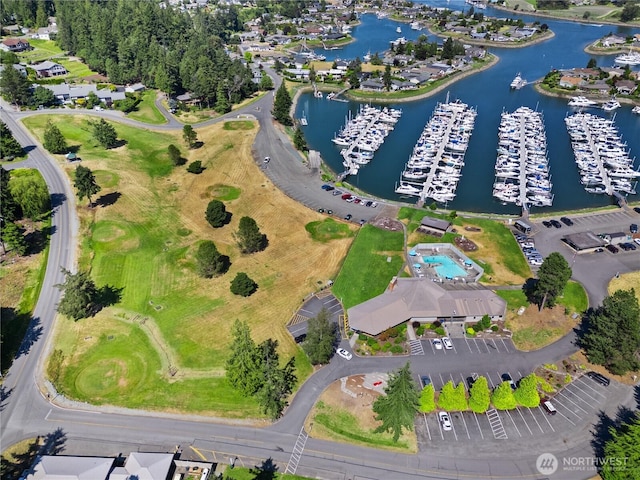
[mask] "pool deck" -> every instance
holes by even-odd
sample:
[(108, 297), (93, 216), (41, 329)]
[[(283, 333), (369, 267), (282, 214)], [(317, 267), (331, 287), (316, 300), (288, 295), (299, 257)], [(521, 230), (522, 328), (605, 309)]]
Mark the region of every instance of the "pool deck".
[[(407, 251), (407, 261), (413, 276), (439, 281), (440, 283), (449, 282), (475, 283), (482, 277), (484, 270), (454, 246), (447, 243), (422, 243), (414, 246)], [(431, 257), (434, 256), (444, 256), (449, 258), (460, 270), (466, 273), (463, 275), (443, 275), (438, 272), (438, 267), (442, 265), (435, 263), (424, 262), (423, 257)]]

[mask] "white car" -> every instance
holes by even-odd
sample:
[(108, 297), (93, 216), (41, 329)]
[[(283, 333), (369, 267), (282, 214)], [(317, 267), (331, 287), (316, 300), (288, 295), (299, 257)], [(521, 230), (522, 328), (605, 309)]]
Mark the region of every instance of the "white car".
[(439, 420), (444, 431), (451, 431), (452, 429), (452, 425), (450, 419), (450, 418), (447, 412), (439, 412), (438, 414)]
[(453, 349), (453, 346), (451, 341), (449, 337), (444, 337), (442, 338), (442, 342), (443, 344), (445, 349)]
[(346, 350), (342, 348), (338, 348), (337, 350), (336, 348), (336, 353), (340, 356), (347, 360), (350, 360), (352, 357), (352, 353), (351, 353)]
[(435, 339), (432, 341), (434, 348), (440, 350), (443, 348), (442, 341), (439, 339)]
[(639, 245), (640, 245), (640, 238), (635, 238), (634, 241), (636, 243)]

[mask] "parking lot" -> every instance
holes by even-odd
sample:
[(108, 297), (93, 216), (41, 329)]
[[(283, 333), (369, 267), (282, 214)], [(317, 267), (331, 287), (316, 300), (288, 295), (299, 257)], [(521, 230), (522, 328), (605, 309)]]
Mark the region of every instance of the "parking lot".
[(434, 345), (433, 340), (421, 340), (422, 350), (418, 349), (412, 349), (412, 355), (426, 355), (430, 354), (437, 355), (454, 355), (458, 353), (477, 354), (508, 353), (515, 353), (517, 350), (512, 341), (508, 338), (503, 338), (498, 337), (494, 338), (483, 339), (465, 338), (451, 338), (453, 348), (449, 349), (443, 348), (438, 350)]
[[(534, 408), (519, 407), (513, 410), (501, 411), (491, 410), (483, 415), (472, 412), (449, 412), (452, 427), (450, 431), (444, 431), (436, 413), (423, 414), (425, 436), (430, 446), (463, 442), (496, 441), (541, 437), (555, 433), (565, 435), (568, 431), (581, 429), (585, 424), (589, 424), (595, 419), (598, 412), (604, 408), (608, 397), (623, 390), (625, 386), (612, 382), (607, 388), (586, 376), (581, 376), (553, 395), (550, 399), (557, 411), (555, 415), (548, 414), (541, 406)], [(421, 386), (423, 376), (428, 376), (437, 392), (448, 381), (453, 380), (454, 384), (463, 383), (468, 390), (471, 374), (445, 375), (438, 374), (431, 376), (427, 370), (417, 378)], [(524, 375), (520, 372), (473, 372), (487, 378), (491, 389), (501, 382), (503, 373), (509, 373), (516, 382)]]

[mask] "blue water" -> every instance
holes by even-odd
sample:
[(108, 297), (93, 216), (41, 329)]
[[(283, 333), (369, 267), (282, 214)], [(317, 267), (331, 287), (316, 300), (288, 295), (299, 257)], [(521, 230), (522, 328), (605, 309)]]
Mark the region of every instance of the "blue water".
[(435, 270), (438, 275), (443, 278), (465, 277), (468, 273), (448, 256), (440, 255), (435, 256), (423, 256), (422, 259), (423, 263), (428, 264), (440, 264), (435, 266)]
[[(508, 88), (511, 81), (518, 71), (529, 81), (537, 80), (554, 68), (585, 67), (591, 56), (582, 51), (585, 46), (610, 32), (629, 35), (640, 31), (636, 29), (608, 25), (600, 27), (583, 24), (506, 13), (488, 8), (484, 13), (491, 16), (519, 18), (548, 24), (555, 37), (540, 44), (517, 49), (489, 48), (490, 52), (498, 56), (500, 61), (491, 68), (451, 84), (447, 90), (426, 99), (392, 105), (403, 110), (403, 116), (369, 164), (362, 168), (357, 176), (348, 178), (348, 182), (367, 193), (382, 198), (415, 203), (416, 197), (402, 197), (395, 193), (395, 186), (414, 145), (437, 102), (444, 102), (448, 92), (452, 101), (458, 98), (478, 110), (474, 131), (469, 144), (456, 198), (446, 206), (454, 210), (505, 213), (517, 213), (521, 209), (512, 205), (503, 205), (492, 197), (492, 189), (500, 115), (503, 110), (512, 111), (521, 106), (527, 106), (543, 113), (555, 197), (553, 207), (532, 210), (537, 211), (567, 210), (607, 205), (613, 202), (608, 196), (588, 194), (583, 190), (563, 118), (568, 114), (567, 100), (538, 94), (530, 84), (517, 92)], [(310, 148), (320, 151), (324, 162), (338, 173), (344, 170), (338, 149), (330, 140), (345, 122), (348, 112), (356, 114), (359, 104), (355, 102), (332, 102), (306, 94), (301, 96), (297, 106), (296, 116), (301, 118), (303, 110), (309, 122), (303, 129)], [(330, 59), (348, 59), (386, 49), (389, 42), (400, 36), (412, 39), (427, 31), (412, 31), (408, 25), (386, 19), (377, 19), (375, 15), (362, 15), (360, 26), (354, 27), (353, 36), (358, 40), (340, 50), (320, 51)], [(640, 116), (632, 114), (630, 106), (624, 105), (613, 114), (594, 109), (591, 113), (608, 117), (615, 116), (615, 122), (633, 157), (640, 156)], [(462, 0), (439, 1), (428, 4), (462, 10), (468, 7)], [(599, 66), (614, 66), (614, 56), (594, 56)], [(403, 30), (400, 35), (395, 30), (399, 24)], [(636, 194), (628, 200), (639, 199)]]

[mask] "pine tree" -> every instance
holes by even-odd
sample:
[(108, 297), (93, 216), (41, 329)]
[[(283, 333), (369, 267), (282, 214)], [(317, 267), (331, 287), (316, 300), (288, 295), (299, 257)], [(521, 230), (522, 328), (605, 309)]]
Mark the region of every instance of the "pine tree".
[(239, 272), (236, 276), (231, 283), (230, 289), (233, 294), (242, 296), (246, 297), (251, 295), (257, 290), (258, 286), (247, 274), (243, 272)]
[(14, 158), (24, 156), (24, 152), (21, 146), (14, 137), (12, 132), (4, 122), (0, 121), (0, 159), (10, 160)]
[(0, 166), (0, 215), (3, 220), (11, 222), (21, 218), (22, 214), (19, 204), (13, 197), (10, 186), (11, 172)]
[(185, 161), (182, 157), (180, 151), (175, 145), (171, 144), (170, 144), (167, 149), (168, 154), (171, 161), (174, 166), (184, 165)]
[(0, 90), (4, 98), (17, 105), (28, 105), (30, 98), (30, 81), (17, 70), (11, 66), (7, 65), (0, 75)]
[(0, 233), (3, 251), (10, 250), (20, 256), (24, 256), (27, 250), (27, 244), (22, 230), (18, 225), (13, 222), (4, 220)]
[(532, 296), (539, 304), (540, 311), (547, 305), (551, 307), (554, 306), (556, 300), (563, 292), (572, 274), (572, 271), (564, 257), (559, 252), (553, 252), (544, 260), (538, 272), (538, 279), (532, 291)]
[(246, 395), (254, 395), (259, 389), (263, 380), (262, 375), (260, 357), (255, 343), (251, 337), (249, 326), (244, 321), (236, 320), (233, 325), (231, 333), (232, 337), (232, 342), (230, 347), (231, 353), (230, 357), (226, 360), (226, 378), (232, 386)]
[(190, 149), (194, 147), (196, 145), (197, 139), (197, 134), (191, 125), (185, 125), (183, 128), (183, 139)]
[(268, 339), (259, 345), (257, 349), (261, 364), (261, 374), (262, 384), (256, 396), (263, 409), (264, 413), (274, 420), (280, 417), (284, 409), (287, 405), (286, 399), (292, 391), (296, 381), (295, 370), (295, 359), (293, 356), (282, 369), (279, 366), (279, 356), (277, 352), (277, 348), (278, 344), (277, 340)]
[(65, 139), (58, 127), (49, 121), (45, 128), (43, 145), (45, 149), (52, 153), (56, 154), (60, 154), (68, 152), (68, 147)]
[(50, 207), (50, 195), (46, 184), (43, 178), (37, 171), (30, 175), (20, 175), (13, 178), (10, 186), (13, 199), (19, 204), (24, 215), (31, 220), (36, 220), (43, 214), (49, 211)]
[(228, 221), (229, 214), (226, 210), (224, 203), (218, 200), (211, 200), (208, 204), (205, 214), (205, 218), (210, 225), (215, 228), (219, 228), (225, 225)]
[(89, 276), (88, 272), (80, 272), (73, 274), (69, 271), (62, 269), (65, 279), (63, 284), (56, 285), (56, 287), (63, 291), (63, 296), (57, 308), (57, 312), (77, 320), (89, 317), (96, 306), (98, 291), (94, 283)]
[(293, 139), (295, 148), (300, 151), (304, 151), (308, 150), (308, 146), (301, 128), (298, 126), (295, 131)]
[(383, 76), (383, 84), (386, 90), (390, 91), (392, 85), (391, 66), (387, 64), (385, 67), (385, 70)]
[(611, 439), (607, 440), (604, 446), (604, 458), (602, 458), (600, 474), (603, 480), (624, 480), (637, 478), (637, 472), (640, 472), (640, 435), (640, 417), (637, 410), (630, 420), (624, 423), (618, 428), (610, 428)]
[(245, 216), (240, 219), (238, 231), (236, 233), (236, 238), (239, 247), (242, 253), (253, 253), (264, 250), (267, 245), (267, 240), (266, 235), (262, 234), (253, 218)]
[(283, 125), (288, 126), (294, 125), (289, 112), (292, 104), (291, 98), (287, 90), (284, 82), (283, 81), (276, 93), (273, 110), (272, 114), (277, 121)]
[(383, 422), (375, 431), (376, 433), (387, 432), (392, 432), (394, 441), (397, 441), (402, 432), (403, 427), (409, 431), (413, 431), (415, 416), (419, 409), (419, 394), (413, 380), (408, 361), (399, 371), (390, 374), (389, 380), (386, 388), (384, 389), (385, 395), (379, 396), (373, 404), (373, 410), (376, 414), (376, 420)]
[(329, 312), (323, 307), (316, 317), (309, 319), (306, 338), (302, 346), (310, 361), (314, 365), (323, 364), (327, 364), (334, 352), (334, 348), (338, 341), (338, 332), (337, 325), (329, 320)]
[(92, 205), (92, 196), (99, 192), (101, 188), (96, 182), (93, 172), (88, 167), (78, 166), (75, 171), (74, 185), (77, 190), (77, 195), (80, 200), (87, 197), (90, 208)]
[(109, 149), (115, 147), (117, 144), (117, 133), (113, 125), (107, 122), (103, 118), (98, 121), (92, 123), (93, 133), (94, 138), (105, 148)]
[(218, 88), (216, 95), (216, 100), (215, 111), (221, 115), (227, 113), (231, 111), (231, 106), (228, 99), (225, 91), (222, 84)]

